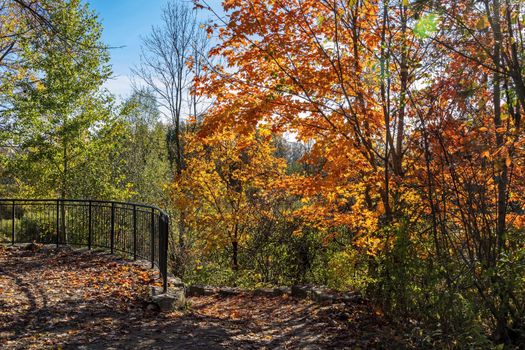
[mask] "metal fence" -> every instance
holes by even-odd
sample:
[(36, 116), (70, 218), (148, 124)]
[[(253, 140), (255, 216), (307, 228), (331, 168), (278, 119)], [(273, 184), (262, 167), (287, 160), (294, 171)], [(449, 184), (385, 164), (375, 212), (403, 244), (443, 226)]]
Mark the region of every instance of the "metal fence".
[(145, 259), (151, 262), (152, 267), (157, 266), (162, 276), (164, 292), (167, 288), (167, 271), (169, 216), (159, 208), (152, 206), (133, 203), (93, 200), (51, 199), (0, 199), (0, 243), (37, 243), (75, 246), (93, 248), (102, 248), (110, 250), (112, 254), (117, 253), (133, 259)]

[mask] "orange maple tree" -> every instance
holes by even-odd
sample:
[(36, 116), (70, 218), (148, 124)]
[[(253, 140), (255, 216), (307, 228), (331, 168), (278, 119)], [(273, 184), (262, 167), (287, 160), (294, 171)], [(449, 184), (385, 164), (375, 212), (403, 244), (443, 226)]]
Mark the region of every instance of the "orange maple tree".
[(312, 151), (304, 156), (310, 162), (323, 165), (314, 174), (294, 174), (283, 183), (292, 193), (303, 196), (303, 206), (298, 213), (318, 228), (327, 229), (334, 226), (348, 226), (360, 244), (370, 244), (371, 254), (379, 247), (378, 238), (374, 236), (380, 222), (390, 222), (403, 201), (411, 199), (396, 189), (398, 180), (406, 175), (403, 161), (406, 151), (408, 125), (413, 117), (408, 96), (419, 73), (414, 70), (423, 50), (407, 26), (410, 11), (405, 1), (388, 5), (375, 1), (225, 1), (223, 5), (229, 20), (218, 27), (210, 26), (210, 32), (217, 31), (220, 41), (211, 54), (224, 57), (228, 63), (212, 67), (206, 78), (200, 80), (200, 91), (216, 98), (217, 103), (206, 118), (204, 130), (218, 130), (227, 126), (240, 133), (252, 130), (261, 122), (270, 124), (274, 133), (290, 132), (299, 141), (313, 143)]

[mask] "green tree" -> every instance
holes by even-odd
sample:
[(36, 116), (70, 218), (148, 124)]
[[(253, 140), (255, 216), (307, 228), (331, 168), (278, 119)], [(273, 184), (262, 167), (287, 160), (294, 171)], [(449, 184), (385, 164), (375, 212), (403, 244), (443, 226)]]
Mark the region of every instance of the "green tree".
[[(118, 175), (101, 175), (101, 171), (112, 172), (108, 161), (113, 151), (117, 130), (111, 113), (112, 99), (100, 87), (111, 74), (108, 51), (101, 41), (102, 28), (95, 14), (79, 0), (52, 1), (53, 6), (49, 6), (49, 17), (55, 31), (63, 40), (50, 40), (43, 35), (24, 38), (20, 43), (19, 77), (9, 76), (3, 78), (11, 80), (12, 89), (3, 96), (11, 107), (2, 116), (12, 124), (11, 145), (17, 150), (10, 156), (11, 172), (28, 195), (71, 197), (102, 197), (116, 194), (110, 187), (118, 187)], [(101, 185), (100, 179), (111, 178), (112, 183)], [(99, 168), (105, 163), (106, 169)]]
[(169, 181), (170, 175), (166, 138), (167, 128), (160, 122), (160, 114), (157, 101), (152, 91), (145, 89), (136, 91), (123, 103), (120, 113), (124, 123), (125, 135), (123, 148), (125, 162), (124, 169), (126, 180), (132, 193), (133, 201), (138, 202), (153, 203), (164, 206), (166, 198), (164, 189)]

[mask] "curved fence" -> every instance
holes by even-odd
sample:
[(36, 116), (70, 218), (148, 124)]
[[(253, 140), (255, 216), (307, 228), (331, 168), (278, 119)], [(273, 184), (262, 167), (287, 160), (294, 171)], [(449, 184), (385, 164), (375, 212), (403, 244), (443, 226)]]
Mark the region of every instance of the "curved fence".
[(117, 253), (128, 258), (150, 260), (152, 267), (157, 266), (162, 276), (164, 292), (167, 288), (167, 270), (169, 218), (167, 214), (157, 207), (133, 203), (93, 200), (53, 199), (0, 199), (0, 243), (29, 243), (33, 242), (47, 244), (81, 246), (91, 248), (102, 248), (110, 250), (112, 254)]

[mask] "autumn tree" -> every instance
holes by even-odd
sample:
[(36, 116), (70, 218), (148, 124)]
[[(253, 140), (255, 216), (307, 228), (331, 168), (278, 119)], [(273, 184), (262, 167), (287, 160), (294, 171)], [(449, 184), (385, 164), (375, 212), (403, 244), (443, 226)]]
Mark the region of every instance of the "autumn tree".
[(217, 104), (209, 114), (206, 125), (212, 130), (228, 124), (240, 132), (262, 121), (272, 124), (274, 132), (295, 132), (299, 141), (313, 144), (312, 151), (305, 155), (309, 162), (321, 165), (314, 174), (299, 174), (289, 179), (286, 185), (298, 195), (303, 195), (305, 205), (300, 212), (320, 230), (340, 225), (348, 226), (357, 243), (368, 247), (371, 254), (379, 247), (378, 224), (391, 222), (404, 216), (402, 205), (407, 199), (399, 185), (406, 172), (404, 160), (412, 114), (409, 94), (425, 71), (416, 69), (425, 49), (416, 39), (409, 26), (414, 25), (413, 12), (406, 1), (375, 2), (361, 1), (275, 1), (270, 3), (246, 1), (226, 1), (224, 8), (229, 15), (226, 22), (215, 27), (221, 42), (211, 52), (228, 60), (226, 66), (216, 66), (206, 79), (202, 79), (202, 92), (217, 98)]
[(269, 130), (262, 126), (247, 134), (239, 135), (229, 129), (203, 138), (193, 133), (186, 134), (189, 158), (187, 167), (173, 186), (173, 195), (177, 206), (187, 208), (188, 215), (186, 219), (188, 226), (204, 245), (203, 250), (226, 249), (230, 252), (231, 266), (235, 275), (239, 269), (239, 250), (247, 240), (254, 226), (271, 208), (257, 205), (258, 202), (265, 202), (271, 182), (279, 180), (284, 173), (285, 161), (274, 156), (274, 148)]
[[(368, 255), (369, 274), (377, 279), (376, 287), (387, 310), (412, 314), (425, 305), (434, 309), (426, 321), (455, 320), (439, 327), (456, 334), (469, 323), (476, 329), (477, 317), (483, 317), (483, 325), (492, 324), (494, 340), (518, 344), (523, 317), (520, 298), (521, 282), (513, 281), (510, 271), (521, 271), (520, 241), (523, 204), (518, 195), (522, 189), (521, 158), (521, 112), (523, 108), (522, 39), (522, 5), (507, 1), (383, 1), (297, 0), (264, 2), (245, 0), (230, 0), (223, 3), (225, 18), (218, 16), (216, 22), (207, 29), (220, 40), (210, 53), (224, 60), (224, 65), (214, 65), (208, 75), (199, 80), (200, 92), (217, 100), (204, 121), (203, 129), (208, 135), (231, 129), (242, 134), (262, 123), (269, 125), (275, 135), (290, 133), (300, 142), (313, 145), (300, 159), (308, 166), (280, 181), (280, 186), (301, 202), (294, 214), (304, 220), (302, 229), (322, 232), (329, 239), (349, 238), (360, 252)], [(428, 295), (440, 295), (443, 302), (436, 302)], [(458, 306), (464, 299), (476, 301)], [(208, 7), (202, 0), (198, 6)]]
[(519, 308), (521, 284), (511, 277), (512, 273), (521, 274), (519, 252), (515, 243), (521, 240), (523, 202), (520, 195), (523, 185), (521, 166), (521, 116), (523, 108), (523, 58), (519, 53), (522, 46), (522, 10), (520, 4), (498, 0), (473, 2), (437, 2), (420, 8), (431, 19), (430, 26), (435, 29), (426, 40), (432, 43), (444, 73), (429, 82), (428, 87), (415, 97), (423, 97), (425, 102), (418, 105), (419, 127), (423, 141), (420, 145), (426, 161), (425, 172), (427, 193), (424, 197), (432, 218), (435, 252), (440, 261), (454, 261), (464, 268), (474, 272), (458, 282), (455, 270), (447, 271), (448, 286), (473, 283), (482, 305), (491, 314), (495, 339), (506, 343), (519, 342), (519, 330), (522, 324), (523, 313)]

